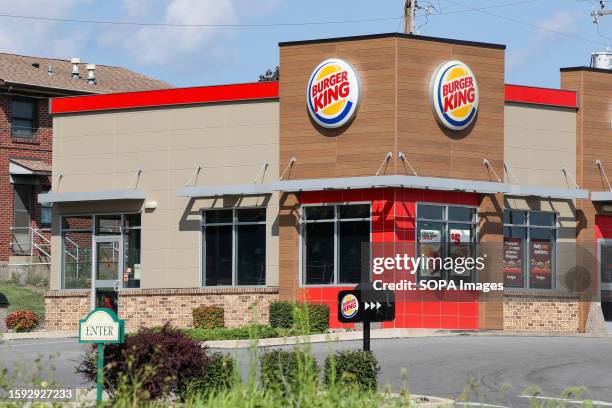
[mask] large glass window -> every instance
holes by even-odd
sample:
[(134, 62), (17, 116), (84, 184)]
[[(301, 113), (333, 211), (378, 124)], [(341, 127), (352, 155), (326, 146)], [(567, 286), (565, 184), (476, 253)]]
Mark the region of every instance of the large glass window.
[(504, 276), (504, 286), (511, 288), (521, 288), (552, 289), (554, 285), (556, 240), (556, 226), (557, 218), (556, 213), (537, 211), (504, 210), (504, 252), (503, 256)]
[[(93, 235), (102, 236), (117, 235), (122, 237), (119, 243), (123, 242), (123, 255), (124, 263), (119, 270), (123, 274), (118, 277), (123, 283), (123, 288), (139, 288), (141, 277), (141, 214), (107, 214), (66, 216), (62, 217), (61, 231), (62, 241), (62, 254), (61, 258), (62, 266), (62, 289), (86, 289), (91, 288), (92, 255)], [(119, 249), (112, 246), (113, 250), (107, 250), (112, 254), (111, 259), (119, 259), (116, 255)], [(108, 249), (98, 247), (98, 253)], [(99, 266), (98, 272), (104, 271), (104, 267)], [(116, 278), (116, 273), (111, 276)], [(110, 245), (106, 243), (101, 245)]]
[(238, 209), (206, 210), (204, 213), (202, 226), (203, 232), (203, 279), (205, 286), (242, 285), (265, 285), (266, 271), (266, 208), (246, 208)]
[(362, 276), (369, 276), (370, 256), (370, 204), (354, 204), (348, 205), (304, 206), (302, 213), (303, 265), (303, 284), (352, 284), (361, 282)]
[(141, 272), (141, 218), (140, 214), (126, 214), (124, 217), (123, 239), (124, 243), (124, 288), (140, 288)]
[(67, 216), (62, 218), (62, 277), (61, 281), (63, 289), (87, 289), (91, 288), (92, 266), (93, 218), (90, 216)]
[(440, 204), (417, 204), (417, 254), (428, 262), (423, 261), (418, 272), (419, 279), (437, 279), (470, 281), (474, 279), (474, 270), (445, 269), (444, 258), (467, 258), (476, 256), (476, 231), (477, 213), (476, 208), (467, 206), (456, 206)]
[[(52, 222), (52, 207), (51, 203), (41, 203), (40, 206), (40, 218), (41, 226), (44, 227), (50, 227)], [(50, 190), (48, 188), (40, 192), (43, 194), (47, 194)]]
[(11, 131), (13, 137), (22, 138), (33, 138), (36, 133), (36, 125), (37, 103), (36, 99), (20, 97), (12, 97), (11, 102)]

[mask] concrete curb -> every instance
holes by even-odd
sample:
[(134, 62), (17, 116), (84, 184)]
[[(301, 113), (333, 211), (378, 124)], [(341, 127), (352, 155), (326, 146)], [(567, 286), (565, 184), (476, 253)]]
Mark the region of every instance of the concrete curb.
[[(571, 337), (604, 338), (612, 336), (608, 336), (579, 333), (545, 332), (510, 332), (491, 330), (493, 331), (463, 331), (428, 329), (397, 329), (376, 329), (371, 331), (371, 339), (378, 339), (437, 337), (462, 336), (490, 336), (519, 337)], [(305, 336), (294, 336), (282, 338), (275, 338), (259, 339), (256, 344), (259, 347), (288, 346), (297, 344), (345, 341), (358, 341), (362, 340), (362, 331), (348, 331), (346, 332), (337, 332)], [(206, 341), (201, 343), (209, 348), (222, 349), (234, 349), (247, 348), (254, 345), (254, 340), (220, 340), (216, 341)]]
[(15, 340), (38, 339), (53, 339), (74, 338), (78, 337), (78, 331), (35, 331), (33, 332), (24, 332), (20, 333), (8, 332), (0, 334), (0, 340)]
[[(257, 341), (257, 347), (263, 347), (293, 345), (297, 344), (330, 342), (345, 341), (355, 341), (362, 340), (362, 331), (347, 331), (345, 332), (337, 332), (304, 336), (295, 336), (280, 338), (271, 338), (261, 339)], [(459, 335), (446, 330), (424, 329), (376, 329), (371, 331), (371, 339), (377, 339), (410, 338)], [(255, 340), (219, 340), (217, 341), (206, 341), (201, 344), (211, 348), (226, 349), (247, 348), (253, 346)]]

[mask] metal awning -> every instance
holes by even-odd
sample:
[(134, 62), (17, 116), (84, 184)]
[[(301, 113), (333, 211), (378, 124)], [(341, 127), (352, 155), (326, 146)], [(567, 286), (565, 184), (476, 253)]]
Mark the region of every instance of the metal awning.
[(589, 191), (585, 189), (571, 188), (548, 187), (544, 186), (534, 186), (516, 185), (510, 185), (510, 190), (509, 195), (518, 196), (526, 196), (543, 197), (561, 199), (589, 199)]
[(270, 184), (263, 184), (252, 183), (248, 184), (234, 184), (220, 185), (198, 186), (178, 188), (175, 193), (179, 197), (211, 197), (227, 195), (255, 195), (270, 194), (274, 192), (274, 190)]
[(591, 192), (591, 200), (595, 202), (612, 202), (612, 191), (593, 191), (595, 192)]
[(97, 201), (120, 200), (145, 200), (145, 191), (129, 189), (131, 190), (114, 190), (104, 191), (82, 192), (51, 192), (38, 195), (38, 202), (42, 204), (49, 203), (65, 203), (74, 202)]
[(388, 187), (395, 187), (439, 190), (472, 192), (488, 194), (501, 193), (508, 193), (511, 185), (504, 183), (455, 179), (398, 175), (390, 175), (388, 176), (379, 176), (336, 178), (310, 179), (296, 180), (281, 180), (271, 184), (274, 190), (285, 191), (313, 191), (331, 189), (383, 188)]

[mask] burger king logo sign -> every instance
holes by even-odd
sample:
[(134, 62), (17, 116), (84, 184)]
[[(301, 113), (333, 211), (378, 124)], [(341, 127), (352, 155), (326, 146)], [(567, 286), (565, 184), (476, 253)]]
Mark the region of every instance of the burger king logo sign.
[(465, 64), (459, 61), (454, 60), (445, 62), (439, 65), (432, 76), (430, 83), (430, 103), (433, 113), (440, 124), (451, 130), (462, 130), (469, 126), (473, 121), (477, 114), (479, 102), (479, 93), (476, 79), (470, 68)]
[(346, 294), (341, 300), (341, 312), (344, 318), (349, 319), (354, 317), (358, 313), (359, 305), (357, 297), (352, 294)]
[(338, 59), (327, 59), (317, 66), (312, 73), (308, 83), (307, 96), (307, 103), (309, 112), (313, 120), (319, 125), (326, 128), (338, 128), (349, 122), (353, 117), (356, 111), (359, 99), (359, 84), (355, 71), (345, 61)]

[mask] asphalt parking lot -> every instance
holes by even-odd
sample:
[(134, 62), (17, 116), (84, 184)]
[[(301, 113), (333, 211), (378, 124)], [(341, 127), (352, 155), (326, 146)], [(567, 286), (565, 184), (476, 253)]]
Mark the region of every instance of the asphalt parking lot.
[[(583, 397), (598, 401), (599, 406), (612, 406), (612, 338), (575, 337), (475, 336), (462, 336), (372, 340), (372, 348), (381, 365), (381, 384), (389, 384), (395, 391), (403, 385), (402, 369), (406, 369), (406, 379), (409, 389), (414, 393), (457, 398), (469, 384), (474, 384), (475, 391), (469, 394), (468, 401), (491, 406), (528, 406), (529, 400), (523, 396), (528, 386), (538, 386), (542, 391), (538, 399), (558, 398), (565, 389), (572, 386), (585, 386), (587, 390)], [(55, 380), (71, 387), (89, 386), (74, 372), (78, 359), (86, 347), (77, 343), (76, 339), (56, 340), (34, 340), (6, 341), (0, 345), (1, 364), (10, 369), (16, 364), (33, 367), (35, 359), (42, 357), (43, 375), (53, 375)], [(328, 354), (330, 349), (360, 348), (361, 342), (349, 342), (312, 344), (312, 351), (321, 362)], [(244, 373), (248, 368), (250, 356), (249, 350), (222, 350), (236, 356)], [(507, 390), (503, 396), (498, 395), (500, 389), (507, 386)], [(579, 406), (577, 399), (568, 406)]]

